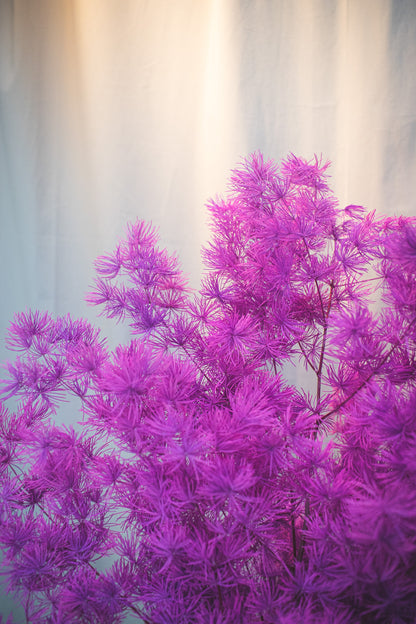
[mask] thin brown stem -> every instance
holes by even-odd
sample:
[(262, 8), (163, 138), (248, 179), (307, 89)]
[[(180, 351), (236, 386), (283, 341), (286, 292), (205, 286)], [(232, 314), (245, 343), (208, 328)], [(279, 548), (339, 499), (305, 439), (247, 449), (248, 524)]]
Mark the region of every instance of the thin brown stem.
[(362, 280), (356, 280), (356, 283), (360, 285), (365, 283), (373, 281), (380, 280), (384, 279), (384, 276), (376, 276), (378, 277), (369, 278)]
[(297, 342), (297, 343), (302, 353), (302, 354), (306, 361), (308, 365), (315, 374), (317, 374), (317, 370), (313, 363), (312, 363), (310, 359), (306, 353), (300, 341)]
[[(302, 530), (305, 530), (306, 526), (306, 519), (309, 517), (310, 513), (310, 505), (309, 496), (307, 495), (305, 502), (305, 512), (303, 525)], [(302, 536), (303, 535), (301, 535), (298, 553), (298, 561), (301, 562), (304, 554), (304, 540)]]
[(209, 378), (206, 374), (202, 367), (196, 362), (193, 356), (192, 356), (184, 345), (181, 345), (182, 350), (184, 351), (187, 356), (192, 362), (200, 372), (201, 374), (210, 385), (212, 384), (211, 380)]
[[(318, 281), (318, 278), (315, 277), (314, 280), (317, 290), (318, 295), (320, 302), (322, 314), (324, 319), (325, 319), (325, 311), (321, 292)], [(303, 241), (306, 249), (307, 255), (312, 269), (312, 261), (310, 252), (305, 239), (303, 236)]]
[(322, 337), (322, 345), (321, 350), (320, 359), (317, 372), (317, 403), (319, 404), (321, 396), (322, 372), (323, 368), (326, 343), (328, 327), (328, 320), (331, 308), (332, 302), (332, 297), (335, 283), (331, 282), (330, 287), (330, 291), (328, 304), (327, 309), (325, 314), (324, 312), (324, 327)]
[(296, 561), (297, 555), (296, 534), (295, 525), (295, 521), (294, 516), (292, 516), (291, 521), (292, 538), (292, 542), (293, 556)]
[[(222, 587), (218, 584), (217, 589), (218, 587), (218, 594), (220, 610), (224, 609), (223, 608), (223, 598), (221, 588)], [(215, 577), (215, 579), (217, 582), (218, 583), (218, 577), (217, 570), (214, 571)]]
[[(328, 320), (331, 309), (333, 292), (334, 290), (334, 282), (331, 280), (328, 304), (326, 310), (324, 309), (322, 297), (321, 297), (317, 279), (314, 280), (316, 284), (321, 303), (323, 315), (323, 327), (321, 352), (317, 371), (314, 369), (317, 376), (317, 405), (319, 404), (321, 396), (322, 372), (324, 363), (328, 326)], [(310, 501), (308, 493), (306, 496), (305, 503), (304, 517), (302, 530), (305, 531), (307, 519), (310, 514)], [(299, 543), (298, 556), (298, 561), (302, 561), (305, 543), (303, 536), (301, 534)], [(318, 419), (315, 424), (315, 428), (314, 439), (317, 436), (320, 419)], [(295, 550), (294, 522), (292, 518), (292, 538)]]
[(400, 341), (396, 342), (385, 355), (377, 366), (361, 383), (350, 395), (343, 400), (334, 408), (325, 414), (321, 416), (317, 423), (319, 427), (321, 423), (347, 404), (375, 375), (379, 373), (380, 370), (394, 352), (398, 346), (400, 346), (413, 325), (416, 323), (416, 317), (408, 326), (405, 331)]

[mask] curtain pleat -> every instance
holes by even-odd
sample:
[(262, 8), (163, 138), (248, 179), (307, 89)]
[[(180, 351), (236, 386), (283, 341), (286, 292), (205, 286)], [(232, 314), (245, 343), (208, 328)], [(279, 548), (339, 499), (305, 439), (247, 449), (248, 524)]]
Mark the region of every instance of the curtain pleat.
[[(358, 203), (386, 214), (416, 214), (412, 185), (416, 175), (416, 3), (412, 0), (91, 0), (0, 0), (0, 229), (1, 293), (0, 333), (2, 338), (14, 312), (30, 307), (94, 318), (96, 314), (83, 301), (93, 278), (93, 259), (113, 247), (128, 222), (143, 217), (159, 227), (163, 244), (178, 254), (193, 286), (198, 287), (201, 272), (200, 249), (209, 236), (204, 205), (210, 197), (226, 191), (229, 170), (250, 152), (261, 149), (268, 157), (279, 159), (291, 152), (309, 158), (316, 153), (332, 161), (332, 185), (342, 204)], [(110, 323), (104, 327), (116, 339), (125, 334)]]

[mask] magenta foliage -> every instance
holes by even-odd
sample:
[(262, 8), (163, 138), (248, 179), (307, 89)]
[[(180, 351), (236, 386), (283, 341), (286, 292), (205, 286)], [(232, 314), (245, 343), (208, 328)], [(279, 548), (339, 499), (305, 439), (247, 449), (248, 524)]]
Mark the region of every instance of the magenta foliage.
[[(3, 551), (3, 574), (25, 608), (28, 623), (121, 623), (128, 613), (147, 624), (330, 624), (413, 623), (416, 612), (416, 222), (409, 218), (378, 218), (355, 204), (341, 210), (328, 187), (325, 164), (289, 157), (279, 168), (256, 153), (232, 174), (229, 197), (210, 203), (213, 237), (203, 254), (206, 270), (199, 295), (191, 293), (174, 257), (158, 247), (155, 229), (139, 220), (112, 254), (97, 259), (97, 282), (89, 298), (105, 315), (130, 324), (134, 339), (110, 353), (99, 331), (85, 322), (36, 312), (17, 314), (7, 341), (19, 354), (3, 384), (0, 438), (0, 541)], [(53, 422), (57, 408), (72, 394), (80, 400), (82, 426), (58, 427)], [(284, 362), (293, 362), (314, 376), (315, 391), (309, 393), (286, 383), (282, 369)]]

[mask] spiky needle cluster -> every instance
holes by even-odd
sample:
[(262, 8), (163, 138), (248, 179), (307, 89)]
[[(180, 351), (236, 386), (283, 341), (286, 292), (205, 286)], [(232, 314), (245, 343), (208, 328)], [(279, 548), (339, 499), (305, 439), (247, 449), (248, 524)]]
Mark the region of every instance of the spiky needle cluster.
[[(158, 247), (155, 229), (141, 221), (129, 227), (127, 238), (111, 254), (97, 259), (97, 283), (89, 298), (106, 316), (129, 322), (134, 339), (110, 352), (99, 332), (86, 322), (32, 311), (16, 315), (7, 342), (18, 354), (3, 383), (0, 434), (0, 542), (3, 552), (3, 573), (25, 609), (27, 623), (115, 624), (130, 614), (146, 624), (394, 624), (415, 623), (416, 603), (416, 223), (411, 218), (378, 218), (357, 205), (340, 209), (327, 185), (326, 164), (290, 156), (278, 167), (256, 153), (232, 173), (229, 197), (210, 203), (213, 237), (203, 254), (206, 271), (199, 294), (191, 293), (174, 257)], [(281, 367), (287, 360), (303, 366), (315, 377), (315, 392), (306, 392), (285, 382)], [(81, 426), (56, 426), (53, 415), (70, 394), (80, 399)]]

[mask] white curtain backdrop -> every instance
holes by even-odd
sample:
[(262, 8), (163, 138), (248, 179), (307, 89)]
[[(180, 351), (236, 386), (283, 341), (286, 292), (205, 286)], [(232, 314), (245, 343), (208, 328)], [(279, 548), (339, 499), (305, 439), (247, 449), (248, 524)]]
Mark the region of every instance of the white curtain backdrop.
[[(414, 190), (416, 167), (416, 1), (407, 0), (0, 0), (0, 106), (1, 314), (0, 319), (1, 359), (7, 356), (2, 339), (13, 313), (31, 307), (95, 319), (97, 311), (83, 302), (93, 278), (92, 260), (99, 254), (111, 250), (128, 222), (142, 216), (160, 227), (162, 242), (171, 250), (177, 250), (194, 287), (198, 285), (201, 268), (200, 248), (208, 236), (204, 205), (210, 197), (225, 191), (230, 169), (256, 148), (278, 160), (290, 152), (310, 158), (317, 152), (333, 162), (331, 183), (342, 204), (359, 203), (384, 213), (416, 214)], [(105, 329), (117, 340), (121, 330), (106, 322)]]

